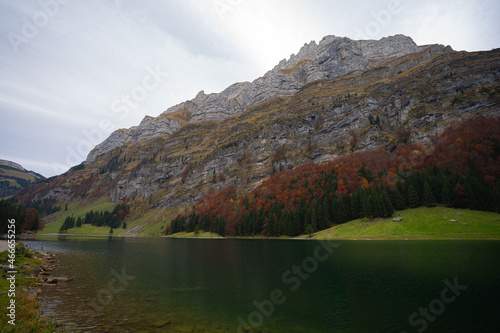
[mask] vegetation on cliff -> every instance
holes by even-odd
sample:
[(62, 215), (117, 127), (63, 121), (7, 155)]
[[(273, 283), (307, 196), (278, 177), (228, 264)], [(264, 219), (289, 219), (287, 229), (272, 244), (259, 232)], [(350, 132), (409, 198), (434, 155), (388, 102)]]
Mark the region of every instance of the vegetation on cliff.
[(167, 233), (188, 232), (198, 229), (216, 232), (222, 235), (240, 236), (257, 235), (277, 236), (284, 235), (295, 236), (320, 230), (361, 217), (371, 218), (392, 216), (395, 209), (400, 210), (410, 207), (444, 205), (450, 207), (500, 212), (500, 118), (481, 118), (465, 121), (450, 127), (441, 135), (433, 138), (434, 146), (428, 151), (420, 144), (399, 145), (390, 152), (381, 149), (350, 154), (325, 164), (308, 164), (276, 173), (246, 195), (238, 196), (237, 188), (229, 187), (222, 191), (210, 194), (199, 200), (193, 209), (176, 217), (168, 228)]

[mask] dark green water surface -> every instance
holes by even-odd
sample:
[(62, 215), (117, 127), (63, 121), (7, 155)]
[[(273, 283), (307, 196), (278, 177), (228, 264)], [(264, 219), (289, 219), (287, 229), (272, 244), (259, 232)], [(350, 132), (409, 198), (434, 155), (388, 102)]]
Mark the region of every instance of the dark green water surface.
[(83, 332), (388, 332), (500, 332), (500, 241), (340, 241), (328, 242), (288, 240), (118, 238), (66, 238), (62, 239), (25, 242), (32, 248), (58, 253), (59, 266), (53, 275), (74, 277), (73, 281), (53, 287), (44, 287), (41, 302), (43, 313), (63, 322), (75, 324)]

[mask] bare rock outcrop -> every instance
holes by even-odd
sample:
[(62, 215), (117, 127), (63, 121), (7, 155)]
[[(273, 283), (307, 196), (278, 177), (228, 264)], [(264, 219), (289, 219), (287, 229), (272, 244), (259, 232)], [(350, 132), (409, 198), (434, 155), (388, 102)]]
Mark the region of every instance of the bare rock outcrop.
[[(448, 52), (452, 48), (439, 45), (417, 46), (411, 38), (403, 35), (397, 35), (377, 40), (362, 40), (356, 41), (345, 37), (329, 36), (323, 38), (318, 45), (315, 41), (304, 45), (297, 55), (293, 54), (288, 60), (284, 59), (276, 66), (262, 77), (250, 82), (235, 83), (220, 93), (206, 94), (201, 90), (195, 98), (168, 109), (158, 117), (146, 116), (138, 126), (127, 129), (118, 130), (113, 133), (102, 143), (89, 153), (85, 163), (90, 163), (98, 156), (130, 142), (135, 143), (150, 140), (163, 135), (170, 135), (181, 127), (181, 123), (175, 119), (169, 119), (166, 115), (181, 110), (187, 110), (191, 115), (190, 122), (221, 121), (231, 116), (238, 114), (251, 107), (278, 97), (290, 97), (307, 84), (319, 80), (333, 80), (344, 76), (362, 72), (383, 65), (390, 66), (388, 73), (405, 70), (429, 58), (434, 54)], [(420, 57), (417, 63), (406, 62), (405, 64), (395, 61), (398, 57), (426, 50), (428, 57)]]

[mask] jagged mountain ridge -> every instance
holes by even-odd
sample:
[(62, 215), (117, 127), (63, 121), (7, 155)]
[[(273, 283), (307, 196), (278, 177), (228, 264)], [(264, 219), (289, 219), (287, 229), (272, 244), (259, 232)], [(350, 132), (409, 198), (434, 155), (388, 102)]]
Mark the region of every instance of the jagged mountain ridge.
[[(385, 147), (390, 148), (402, 141), (418, 141), (429, 143), (432, 135), (441, 131), (448, 125), (464, 118), (499, 114), (500, 51), (478, 52), (455, 52), (451, 48), (438, 45), (417, 47), (409, 37), (396, 36), (376, 41), (357, 41), (336, 37), (327, 37), (317, 45), (313, 43), (304, 46), (298, 54), (282, 62), (264, 76), (251, 83), (237, 83), (219, 94), (198, 94), (196, 98), (171, 108), (156, 118), (146, 117), (138, 127), (117, 131), (90, 153), (85, 165), (21, 193), (18, 198), (25, 202), (35, 199), (50, 198), (67, 201), (79, 198), (109, 197), (116, 202), (126, 197), (132, 199), (132, 205), (144, 213), (153, 208), (171, 208), (193, 203), (205, 194), (233, 185), (244, 191), (253, 188), (276, 170), (299, 165), (311, 161), (321, 163), (353, 151)], [(272, 83), (277, 85), (267, 89), (261, 88)]]
[[(202, 91), (193, 99), (172, 107), (168, 109), (157, 118), (146, 116), (139, 126), (133, 127), (127, 130), (118, 130), (89, 154), (85, 163), (90, 163), (98, 156), (107, 152), (128, 142), (136, 142), (146, 141), (164, 135), (170, 135), (181, 127), (184, 123), (173, 115), (183, 112), (184, 117), (188, 116), (190, 122), (212, 121), (221, 121), (230, 116), (239, 114), (250, 107), (274, 98), (283, 97), (290, 97), (311, 81), (331, 80), (344, 76), (362, 72), (372, 68), (386, 64), (390, 65), (394, 59), (408, 54), (425, 50), (428, 58), (437, 53), (451, 51), (451, 47), (445, 47), (441, 45), (417, 46), (411, 38), (403, 35), (397, 35), (378, 40), (368, 40), (356, 41), (346, 38), (331, 36), (324, 37), (318, 45), (313, 41), (303, 46), (297, 55), (292, 54), (289, 60), (283, 59), (277, 66), (262, 77), (251, 82), (236, 83), (221, 92), (207, 95)], [(393, 64), (392, 72), (406, 70), (405, 66), (398, 66)]]

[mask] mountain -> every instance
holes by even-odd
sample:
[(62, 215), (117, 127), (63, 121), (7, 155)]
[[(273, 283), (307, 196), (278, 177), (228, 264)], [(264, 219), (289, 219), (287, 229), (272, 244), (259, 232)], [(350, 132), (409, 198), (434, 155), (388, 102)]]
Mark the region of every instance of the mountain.
[(29, 185), (45, 179), (45, 177), (39, 174), (32, 171), (27, 170), (17, 163), (5, 160), (0, 160), (0, 198), (5, 197), (12, 195), (21, 189), (26, 187)]
[(156, 117), (145, 117), (138, 126), (116, 131), (90, 152), (85, 162), (64, 174), (20, 192), (17, 197), (20, 202), (47, 199), (60, 201), (109, 199), (117, 203), (125, 199), (131, 206), (131, 216), (142, 217), (153, 211), (162, 212), (152, 217), (153, 221), (162, 221), (165, 215), (197, 202), (203, 196), (232, 186), (242, 193), (249, 192), (278, 170), (292, 168), (309, 162), (324, 163), (353, 152), (379, 148), (391, 151), (401, 143), (420, 142), (425, 145), (432, 145), (432, 138), (451, 124), (470, 118), (500, 115), (500, 49), (482, 52), (458, 52), (444, 45), (416, 45), (410, 37), (398, 35), (377, 40), (356, 40), (328, 35), (318, 44), (314, 42), (304, 45), (298, 53), (282, 61), (263, 76), (251, 82), (235, 83), (220, 93), (207, 95), (202, 91), (193, 99), (172, 107)]
[(428, 46), (417, 46), (411, 38), (400, 35), (384, 38), (379, 41), (355, 41), (345, 38), (331, 36), (325, 37), (318, 45), (314, 41), (304, 45), (297, 55), (292, 55), (289, 60), (282, 60), (274, 69), (252, 82), (235, 83), (219, 94), (212, 94), (206, 95), (203, 91), (199, 92), (195, 98), (168, 109), (157, 118), (145, 117), (140, 125), (129, 129), (116, 131), (104, 142), (96, 147), (88, 156), (86, 164), (90, 163), (97, 157), (115, 148), (130, 142), (135, 143), (149, 141), (155, 138), (171, 134), (183, 126), (185, 122), (196, 123), (210, 121), (222, 121), (232, 116), (238, 115), (252, 107), (277, 98), (292, 97), (301, 89), (308, 84), (315, 81), (328, 81), (376, 68), (384, 67), (388, 69), (387, 75), (402, 72), (415, 65), (409, 61), (401, 63), (398, 59), (405, 55), (422, 52), (418, 57), (419, 62), (429, 59), (433, 54), (449, 52), (451, 48), (438, 45)]

